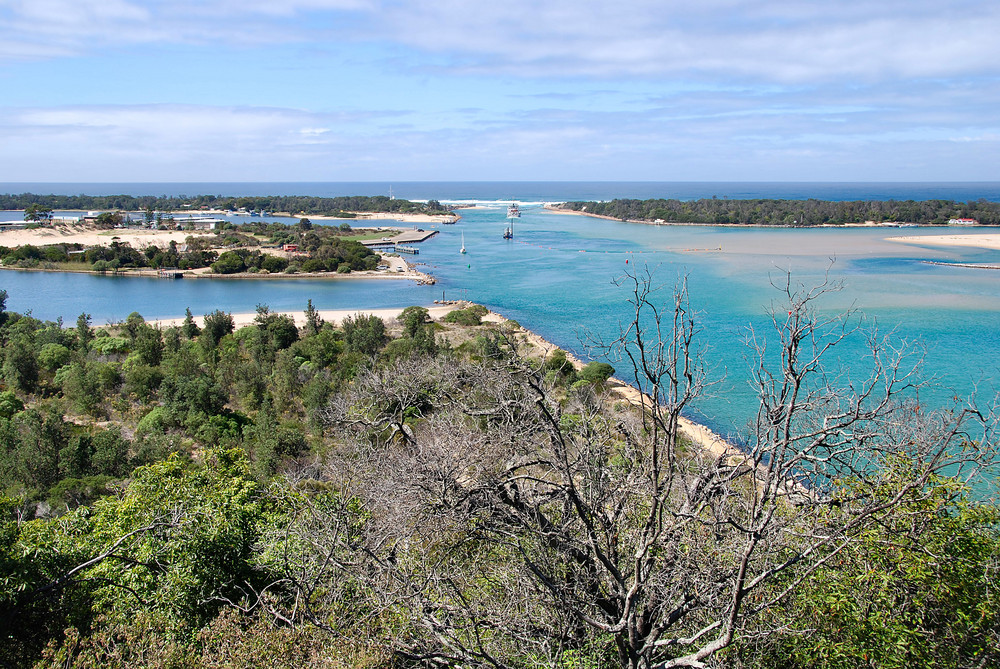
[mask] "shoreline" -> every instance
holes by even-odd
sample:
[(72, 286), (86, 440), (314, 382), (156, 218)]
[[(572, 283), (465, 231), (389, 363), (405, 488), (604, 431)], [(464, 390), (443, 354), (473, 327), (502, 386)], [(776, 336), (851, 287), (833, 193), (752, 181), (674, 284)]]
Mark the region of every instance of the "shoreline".
[[(41, 246), (63, 244), (78, 244), (84, 247), (107, 246), (117, 242), (128, 244), (138, 251), (153, 246), (163, 248), (172, 243), (180, 245), (187, 244), (189, 239), (209, 239), (213, 241), (220, 239), (216, 231), (181, 230), (113, 229), (107, 230), (80, 224), (56, 224), (49, 227), (38, 227), (30, 229), (12, 229), (0, 230), (0, 246), (14, 248), (25, 246)], [(436, 279), (432, 275), (416, 270), (403, 259), (379, 253), (382, 259), (391, 267), (387, 272), (363, 271), (340, 274), (333, 272), (323, 272), (284, 274), (249, 273), (227, 274), (213, 274), (202, 268), (178, 271), (185, 278), (263, 279), (267, 278), (304, 279), (356, 279), (365, 278), (413, 280), (421, 284), (435, 285)], [(0, 265), (0, 269), (31, 271), (44, 271), (74, 273), (95, 273), (90, 270), (58, 267), (7, 267)], [(158, 272), (150, 268), (131, 268), (114, 275), (119, 276), (157, 276)], [(406, 228), (394, 228), (405, 234)], [(261, 252), (269, 252), (262, 247)]]
[[(705, 453), (718, 458), (738, 457), (742, 460), (747, 456), (737, 447), (706, 426), (684, 417), (679, 418), (679, 427), (684, 436)], [(316, 310), (323, 320), (338, 325), (347, 317), (374, 315), (384, 320), (396, 319), (405, 307), (401, 308)], [(608, 390), (631, 404), (636, 405), (651, 401), (649, 397), (644, 398), (637, 388), (616, 377), (611, 377), (607, 384)], [(517, 334), (522, 335), (531, 348), (544, 356), (560, 348), (534, 332), (520, 326)], [(451, 311), (466, 307), (472, 303), (461, 301), (452, 301), (445, 304), (437, 303), (425, 306), (432, 321), (439, 321)], [(248, 312), (230, 313), (237, 328), (251, 326), (258, 314)], [(148, 324), (154, 327), (181, 327), (186, 317), (147, 320)], [(297, 326), (302, 327), (305, 323), (305, 311), (271, 311), (270, 315), (279, 315), (291, 317)], [(483, 322), (501, 324), (511, 322), (507, 317), (491, 310), (483, 318)], [(579, 358), (567, 351), (567, 358), (577, 371), (585, 365)], [(204, 316), (192, 316), (199, 328), (204, 326)]]
[[(677, 420), (682, 434), (696, 446), (705, 452), (717, 458), (736, 458), (742, 463), (747, 456), (742, 450), (706, 426), (682, 416)], [(634, 406), (652, 403), (652, 399), (642, 394), (639, 389), (623, 380), (613, 376), (607, 382), (608, 390), (617, 395), (623, 400)], [(526, 340), (533, 348), (538, 349), (545, 355), (560, 348), (534, 332), (521, 326), (521, 330)], [(484, 322), (506, 323), (510, 320), (498, 313), (491, 311), (483, 318)], [(584, 368), (584, 363), (572, 353), (566, 351), (566, 359), (578, 370)]]
[[(358, 280), (362, 279), (383, 280), (413, 280), (422, 285), (436, 285), (436, 278), (429, 274), (410, 269), (403, 273), (357, 271), (348, 273), (324, 272), (299, 272), (291, 274), (279, 273), (248, 273), (218, 274), (193, 270), (178, 271), (184, 279), (261, 280), (275, 279), (296, 280), (310, 279), (317, 280)], [(35, 267), (29, 268), (0, 266), (1, 271), (45, 272), (95, 275), (125, 278), (168, 278), (159, 276), (158, 270), (150, 269), (140, 269), (102, 273), (87, 269), (68, 269)]]
[[(392, 308), (368, 309), (363, 308), (353, 309), (317, 309), (317, 313), (325, 321), (339, 325), (344, 319), (358, 315), (369, 316), (373, 315), (385, 320), (391, 320), (397, 318), (406, 307)], [(430, 317), (435, 320), (442, 318), (450, 312), (461, 307), (461, 303), (456, 302), (444, 305), (438, 304), (427, 306)], [(236, 328), (246, 327), (253, 324), (257, 316), (256, 312), (228, 313), (233, 318)], [(146, 321), (150, 326), (165, 328), (181, 326), (186, 317), (155, 319)], [(306, 322), (304, 311), (269, 311), (270, 315), (288, 316), (293, 319), (298, 327), (304, 326)], [(192, 316), (196, 324), (200, 327), (204, 327), (204, 316)]]
[[(324, 214), (312, 214), (284, 212), (272, 212), (267, 218), (277, 218), (281, 217), (293, 219), (297, 221), (303, 218), (314, 220), (347, 222), (361, 220), (393, 220), (403, 223), (428, 223), (441, 222), (445, 220), (457, 221), (461, 216), (453, 212), (438, 214), (375, 212), (348, 212), (355, 216), (348, 218)], [(213, 209), (187, 209), (167, 211), (161, 213), (166, 216), (219, 216), (224, 217), (229, 222), (246, 222), (254, 220), (263, 220), (258, 216), (241, 215), (234, 217), (229, 216), (227, 210)], [(90, 210), (78, 209), (68, 209), (59, 211), (85, 214)], [(0, 210), (7, 212), (19, 212), (23, 214), (23, 209)]]

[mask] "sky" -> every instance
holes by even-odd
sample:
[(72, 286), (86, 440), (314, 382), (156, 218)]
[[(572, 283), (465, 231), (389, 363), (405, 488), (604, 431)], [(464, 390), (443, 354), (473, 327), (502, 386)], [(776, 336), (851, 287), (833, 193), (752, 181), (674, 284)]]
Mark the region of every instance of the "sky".
[(697, 0), (502, 0), (0, 0), (0, 182), (441, 181), (544, 180), (675, 181), (1000, 181), (1000, 3), (993, 1), (905, 0)]

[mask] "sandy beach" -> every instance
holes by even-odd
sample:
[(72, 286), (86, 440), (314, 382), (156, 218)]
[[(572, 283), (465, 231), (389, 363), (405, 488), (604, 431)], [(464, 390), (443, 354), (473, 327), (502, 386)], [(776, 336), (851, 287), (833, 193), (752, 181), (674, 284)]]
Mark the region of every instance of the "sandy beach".
[[(326, 321), (339, 325), (345, 318), (355, 316), (359, 314), (376, 316), (384, 320), (391, 320), (397, 318), (403, 310), (402, 308), (370, 309), (359, 308), (350, 310), (318, 310), (319, 315)], [(452, 310), (460, 307), (458, 303), (448, 305), (435, 305), (427, 308), (430, 316), (433, 320), (439, 320)], [(257, 314), (252, 312), (231, 314), (237, 328), (253, 324)], [(301, 327), (306, 324), (304, 311), (276, 311), (271, 313), (290, 317), (294, 320), (297, 326)], [(183, 324), (185, 318), (175, 318), (149, 321), (150, 325), (164, 327), (175, 327)], [(194, 320), (200, 327), (204, 325), (204, 316), (194, 316)]]
[(990, 233), (986, 234), (947, 234), (920, 236), (904, 236), (890, 237), (885, 241), (923, 245), (972, 247), (977, 248), (995, 250), (1000, 250), (1000, 234)]

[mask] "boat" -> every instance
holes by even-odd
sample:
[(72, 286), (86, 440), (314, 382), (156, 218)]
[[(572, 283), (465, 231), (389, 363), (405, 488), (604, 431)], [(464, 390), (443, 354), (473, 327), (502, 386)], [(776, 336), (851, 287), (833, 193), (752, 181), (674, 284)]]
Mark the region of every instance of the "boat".
[(512, 202), (508, 208), (507, 213), (507, 217), (509, 221), (509, 225), (505, 230), (503, 236), (504, 239), (513, 239), (513, 223), (514, 219), (519, 218), (521, 214), (518, 206), (516, 202)]
[(464, 230), (462, 233), (462, 246), (460, 250), (461, 255), (462, 254), (466, 254), (466, 249), (464, 243)]

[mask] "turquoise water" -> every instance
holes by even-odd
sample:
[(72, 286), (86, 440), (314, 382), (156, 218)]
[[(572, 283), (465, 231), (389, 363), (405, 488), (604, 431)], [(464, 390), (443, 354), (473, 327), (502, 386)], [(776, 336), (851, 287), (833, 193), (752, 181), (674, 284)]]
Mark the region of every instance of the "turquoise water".
[[(977, 386), (983, 396), (993, 396), (1000, 369), (1000, 272), (928, 265), (920, 261), (1000, 262), (1000, 253), (979, 250), (910, 245), (884, 241), (887, 236), (933, 234), (942, 230), (904, 229), (747, 229), (683, 226), (647, 226), (550, 213), (527, 205), (510, 242), (502, 239), (505, 206), (464, 210), (458, 225), (438, 227), (440, 234), (421, 245), (415, 261), (439, 279), (436, 287), (395, 280), (159, 280), (8, 271), (0, 273), (0, 287), (9, 292), (8, 308), (51, 320), (60, 317), (72, 324), (81, 311), (89, 312), (96, 322), (118, 321), (136, 310), (148, 318), (182, 316), (187, 306), (197, 315), (219, 308), (235, 313), (252, 312), (257, 304), (267, 304), (274, 310), (302, 310), (310, 298), (319, 309), (375, 308), (427, 304), (439, 298), (465, 298), (487, 305), (567, 349), (586, 357), (585, 331), (608, 338), (628, 315), (627, 293), (613, 285), (613, 279), (634, 268), (652, 268), (657, 281), (665, 285), (664, 302), (677, 278), (687, 275), (693, 304), (700, 312), (706, 356), (715, 376), (726, 380), (698, 405), (696, 417), (725, 433), (740, 432), (755, 406), (746, 381), (748, 351), (742, 342), (750, 326), (760, 332), (767, 328), (766, 308), (780, 297), (769, 281), (784, 281), (785, 271), (791, 271), (795, 281), (813, 286), (828, 274), (845, 287), (821, 302), (828, 314), (855, 305), (899, 341), (911, 342), (923, 352), (923, 375), (933, 383), (921, 393), (921, 400), (942, 407), (954, 394), (965, 395)], [(857, 372), (861, 349), (853, 342), (833, 365)], [(459, 255), (463, 231), (468, 254)]]
[[(692, 303), (699, 310), (707, 359), (717, 378), (726, 377), (711, 397), (699, 403), (697, 417), (724, 432), (740, 431), (756, 405), (746, 381), (749, 350), (743, 343), (750, 326), (761, 333), (770, 327), (765, 310), (782, 297), (770, 282), (783, 282), (789, 270), (795, 281), (811, 287), (826, 279), (844, 286), (818, 303), (827, 316), (854, 306), (898, 343), (909, 343), (923, 360), (922, 375), (933, 383), (920, 393), (922, 400), (940, 406), (978, 386), (984, 396), (995, 394), (1000, 362), (1000, 272), (928, 265), (921, 260), (999, 262), (1000, 253), (969, 249), (923, 247), (884, 241), (886, 236), (934, 234), (942, 230), (889, 229), (744, 229), (686, 226), (647, 226), (548, 213), (528, 208), (517, 225), (515, 242), (502, 241), (503, 210), (467, 210), (462, 221), (427, 245), (420, 258), (440, 281), (438, 288), (494, 307), (564, 348), (586, 356), (586, 330), (606, 337), (614, 334), (622, 320), (628, 318), (627, 293), (613, 285), (612, 279), (635, 267), (652, 269), (667, 302), (673, 285), (682, 276), (688, 277)], [(840, 355), (845, 370), (856, 365), (863, 351), (856, 340)], [(457, 256), (460, 232), (464, 230), (468, 256)]]

